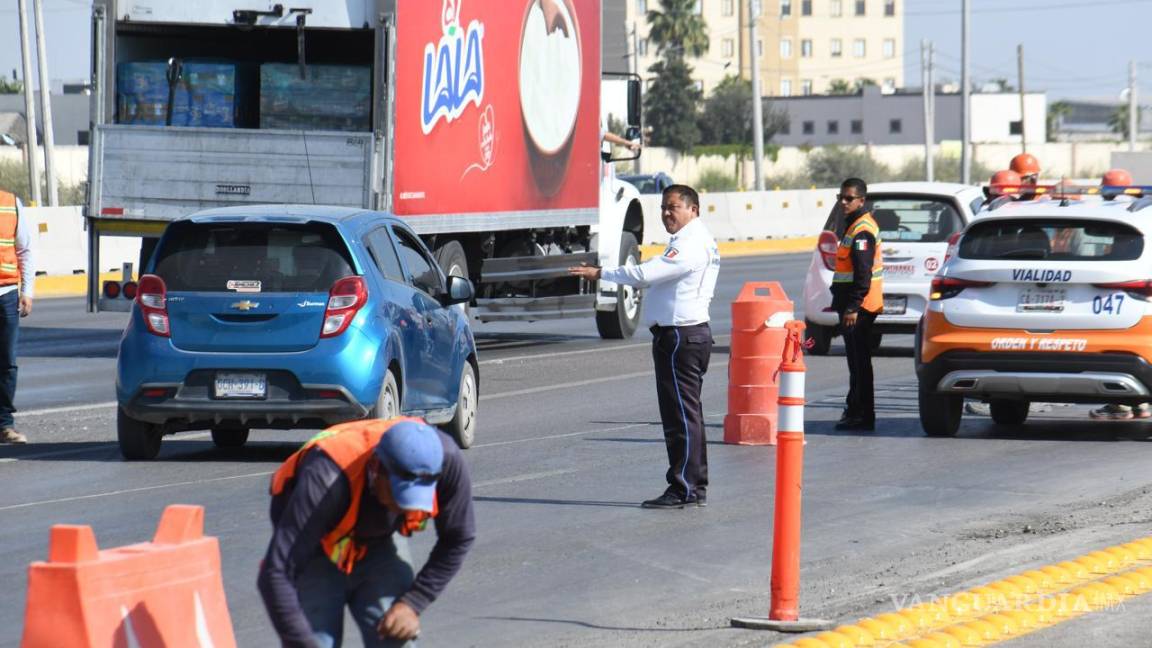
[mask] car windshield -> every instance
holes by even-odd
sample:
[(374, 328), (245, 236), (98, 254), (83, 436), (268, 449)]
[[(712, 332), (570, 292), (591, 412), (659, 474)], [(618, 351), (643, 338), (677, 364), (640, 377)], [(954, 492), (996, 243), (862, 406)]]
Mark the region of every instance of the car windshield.
[(327, 224), (231, 223), (182, 221), (171, 225), (156, 253), (155, 274), (161, 277), (170, 291), (327, 292), (337, 279), (354, 274), (347, 248), (335, 228)]
[[(943, 242), (963, 227), (963, 222), (950, 200), (928, 196), (869, 194), (868, 200), (874, 219), (879, 227), (881, 240), (887, 242)], [(844, 227), (842, 210), (837, 202), (826, 221), (824, 229), (842, 234)]]
[(1142, 234), (1130, 225), (1114, 222), (1054, 219), (1021, 219), (982, 221), (973, 225), (962, 239), (958, 252), (960, 258), (979, 259), (1086, 261), (1103, 260), (1121, 261), (1138, 259), (1142, 254), (1144, 243)]
[(639, 193), (644, 194), (660, 193), (660, 189), (655, 176), (645, 175), (639, 176), (624, 176), (621, 179), (633, 184), (637, 189)]

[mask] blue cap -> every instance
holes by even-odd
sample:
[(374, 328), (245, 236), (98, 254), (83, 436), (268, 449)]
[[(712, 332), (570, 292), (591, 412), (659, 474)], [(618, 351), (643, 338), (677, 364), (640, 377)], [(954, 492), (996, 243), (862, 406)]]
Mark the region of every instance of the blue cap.
[(443, 465), (444, 448), (436, 429), (422, 422), (402, 421), (391, 426), (379, 441), (375, 451), (384, 469), (389, 475), (393, 497), (400, 509), (432, 512), (436, 487)]

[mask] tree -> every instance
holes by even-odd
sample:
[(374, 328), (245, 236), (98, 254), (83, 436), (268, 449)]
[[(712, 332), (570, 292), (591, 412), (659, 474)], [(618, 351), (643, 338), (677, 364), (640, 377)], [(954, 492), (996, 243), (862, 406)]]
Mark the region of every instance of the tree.
[(823, 187), (838, 187), (843, 180), (850, 177), (860, 177), (870, 184), (876, 182), (888, 180), (892, 173), (890, 169), (870, 156), (866, 151), (827, 146), (811, 154), (807, 161), (808, 178), (812, 185)]
[(0, 77), (0, 94), (19, 94), (23, 92), (23, 86), (22, 82), (14, 79), (10, 80)]
[[(752, 112), (752, 90), (750, 81), (734, 76), (728, 76), (717, 86), (705, 102), (700, 120), (701, 141), (706, 144), (719, 145), (729, 144), (744, 145), (751, 149), (753, 145)], [(787, 123), (787, 114), (774, 110), (768, 104), (762, 112), (763, 140), (766, 145)]]
[[(1129, 139), (1129, 116), (1130, 112), (1128, 102), (1120, 105), (1109, 120), (1108, 124), (1112, 132), (1120, 134), (1122, 139)], [(1137, 124), (1138, 128), (1141, 114), (1141, 109), (1137, 107)]]
[(657, 53), (666, 57), (670, 55), (683, 57), (685, 53), (698, 58), (708, 51), (709, 39), (707, 26), (701, 15), (697, 14), (694, 9), (697, 0), (660, 0), (661, 10), (649, 10), (646, 18), (650, 26), (649, 39), (656, 48)]
[(847, 80), (838, 78), (833, 80), (829, 83), (828, 90), (828, 94), (833, 95), (844, 95), (853, 94), (855, 90), (852, 85)]
[(863, 92), (863, 88), (878, 86), (878, 83), (874, 79), (868, 78), (858, 78), (853, 85), (853, 91), (858, 94)]
[(1049, 104), (1046, 117), (1046, 124), (1047, 138), (1049, 142), (1053, 142), (1058, 141), (1058, 135), (1063, 124), (1064, 119), (1071, 114), (1072, 108), (1069, 103), (1061, 101), (1057, 101)]
[(666, 146), (681, 152), (687, 152), (700, 141), (700, 132), (696, 121), (697, 107), (701, 99), (701, 94), (691, 77), (691, 68), (679, 57), (673, 56), (652, 65), (649, 71), (655, 76), (644, 98), (646, 124), (652, 131), (651, 142), (652, 146)]

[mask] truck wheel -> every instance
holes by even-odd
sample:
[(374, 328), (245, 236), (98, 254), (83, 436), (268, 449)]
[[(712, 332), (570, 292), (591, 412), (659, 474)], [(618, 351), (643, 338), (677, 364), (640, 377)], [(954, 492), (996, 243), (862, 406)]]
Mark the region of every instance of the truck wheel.
[(118, 408), (117, 419), (117, 433), (119, 445), (123, 458), (130, 461), (147, 460), (152, 460), (159, 454), (162, 438), (162, 430), (160, 426), (131, 418), (126, 414), (122, 408)]
[(920, 422), (925, 435), (931, 437), (952, 437), (957, 434), (962, 418), (963, 397), (931, 392), (922, 383), (918, 390), (918, 401)]
[[(458, 276), (466, 279), (470, 279), (467, 258), (463, 247), (458, 240), (450, 240), (437, 248), (434, 254), (435, 259), (442, 270), (446, 278), (450, 276)], [(465, 303), (456, 307), (461, 308), (464, 315), (468, 315), (469, 304)]]
[(249, 436), (249, 429), (245, 427), (214, 427), (211, 431), (211, 436), (214, 443), (218, 448), (238, 448), (245, 445)]
[(1002, 425), (1018, 425), (1022, 424), (1026, 421), (1029, 411), (1029, 401), (1025, 401), (1004, 399), (991, 399), (989, 404), (991, 417), (995, 423)]
[[(613, 311), (596, 311), (596, 321), (598, 332), (603, 339), (627, 339), (633, 335), (639, 323), (640, 315), (641, 294), (638, 289), (630, 286), (618, 285), (617, 304)], [(638, 265), (640, 261), (639, 247), (635, 236), (630, 232), (624, 232), (621, 237), (619, 260), (621, 265)]]
[(370, 410), (367, 419), (389, 419), (400, 415), (400, 394), (397, 381), (393, 372), (390, 368), (386, 373), (376, 405)]
[(478, 389), (474, 369), (471, 363), (465, 360), (460, 379), (460, 387), (454, 417), (447, 423), (442, 425), (442, 429), (453, 438), (461, 449), (467, 449), (474, 443), (478, 405)]
[(812, 344), (811, 348), (807, 349), (807, 354), (814, 355), (823, 356), (829, 353), (831, 342), (833, 335), (832, 329), (806, 320), (805, 335), (808, 341)]

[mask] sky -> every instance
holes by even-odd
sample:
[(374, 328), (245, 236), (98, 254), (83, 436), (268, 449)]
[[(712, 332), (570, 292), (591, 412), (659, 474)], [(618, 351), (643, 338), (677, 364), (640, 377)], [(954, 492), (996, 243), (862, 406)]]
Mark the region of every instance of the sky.
[[(1138, 84), (1143, 103), (1152, 103), (1152, 48), (1148, 47), (1148, 27), (1152, 22), (1152, 0), (970, 0), (972, 77), (976, 82), (1004, 77), (1016, 84), (1016, 45), (1024, 44), (1025, 89), (1047, 91), (1050, 100), (1078, 97), (1117, 98), (1127, 85), (1129, 60), (1138, 60)], [(919, 44), (922, 38), (933, 41), (937, 50), (937, 80), (959, 80), (961, 63), (961, 0), (898, 0), (904, 2), (906, 85), (919, 86)], [(50, 78), (76, 80), (89, 77), (90, 17), (89, 0), (43, 0)], [(0, 11), (0, 74), (8, 77), (21, 66), (16, 1), (8, 0)], [(879, 0), (868, 1), (879, 6)]]

